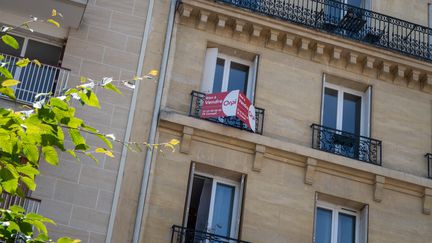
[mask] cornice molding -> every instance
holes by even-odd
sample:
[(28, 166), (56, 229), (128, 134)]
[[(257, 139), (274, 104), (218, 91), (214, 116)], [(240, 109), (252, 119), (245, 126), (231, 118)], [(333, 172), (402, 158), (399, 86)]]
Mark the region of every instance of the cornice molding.
[(278, 51), (333, 67), (398, 85), (432, 94), (432, 64), (424, 61), (395, 53), (390, 51), (314, 30), (286, 22), (256, 14), (252, 12), (206, 0), (183, 0), (179, 10), (179, 23), (187, 26), (244, 42)]

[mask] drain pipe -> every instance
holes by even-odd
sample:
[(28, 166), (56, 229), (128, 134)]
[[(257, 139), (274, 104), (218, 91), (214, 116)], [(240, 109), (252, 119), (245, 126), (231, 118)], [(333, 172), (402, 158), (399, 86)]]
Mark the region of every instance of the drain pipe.
[[(116, 182), (114, 191), (112, 207), (111, 208), (110, 215), (105, 243), (111, 243), (115, 220), (117, 210), (119, 202), (120, 194), (124, 173), (126, 161), (127, 154), (128, 150), (126, 146), (123, 146), (122, 150)], [(141, 77), (143, 68), (146, 50), (150, 33), (154, 6), (154, 0), (150, 0), (147, 11), (146, 21), (143, 34), (140, 50), (136, 74), (139, 77)], [(140, 86), (140, 82), (136, 82), (132, 97), (131, 104), (129, 111), (128, 118), (124, 141), (129, 141), (131, 136), (134, 115), (135, 113), (138, 94)]]
[[(154, 144), (155, 140), (161, 104), (163, 91), (166, 75), (171, 43), (174, 24), (176, 6), (177, 0), (171, 0), (170, 5), (169, 11), (169, 15), (165, 39), (165, 44), (163, 52), (162, 61), (160, 71), (160, 75), (157, 88), (155, 99), (154, 106), (151, 123), (150, 132), (148, 140), (148, 144)], [(145, 160), (143, 175), (136, 216), (134, 231), (133, 236), (132, 243), (138, 243), (140, 239), (142, 222), (147, 194), (151, 168), (152, 158), (152, 151), (149, 149), (147, 149)]]

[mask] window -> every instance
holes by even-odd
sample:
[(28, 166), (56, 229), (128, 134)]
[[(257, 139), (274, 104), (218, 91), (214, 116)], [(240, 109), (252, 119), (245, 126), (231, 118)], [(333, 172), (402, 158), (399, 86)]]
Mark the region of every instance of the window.
[(215, 93), (235, 90), (239, 90), (242, 92), (253, 102), (257, 68), (258, 62), (258, 56), (250, 60), (246, 60), (238, 57), (221, 53), (219, 48), (207, 48), (206, 54), (201, 91), (205, 93)]
[(187, 210), (185, 216), (185, 224), (188, 229), (193, 229), (196, 233), (188, 236), (190, 241), (202, 238), (198, 232), (205, 232), (231, 238), (237, 238), (238, 232), (240, 212), (240, 207), (242, 198), (243, 184), (243, 179), (238, 181), (201, 172), (195, 172), (195, 164), (192, 165), (191, 176), (189, 188), (189, 193), (187, 201)]
[(368, 206), (366, 205), (359, 210), (335, 204), (321, 201), (317, 201), (315, 220), (314, 243), (367, 243), (367, 228)]

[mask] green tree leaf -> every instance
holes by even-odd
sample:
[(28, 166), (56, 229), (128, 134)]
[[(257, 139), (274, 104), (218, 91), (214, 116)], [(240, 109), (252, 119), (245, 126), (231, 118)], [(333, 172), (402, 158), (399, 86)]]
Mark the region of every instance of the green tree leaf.
[(0, 87), (0, 93), (7, 96), (12, 99), (15, 100), (16, 98), (14, 90), (8, 87)]
[(10, 79), (8, 79), (4, 81), (0, 84), (4, 87), (16, 86), (17, 85), (20, 83), (18, 80)]
[(22, 58), (24, 59), (20, 59), (18, 62), (17, 61), (15, 65), (21, 68), (28, 66), (28, 65), (31, 61), (27, 58)]
[(13, 79), (13, 76), (8, 69), (4, 67), (0, 67), (0, 74), (6, 78), (9, 79)]
[(4, 34), (1, 38), (4, 43), (9, 46), (16, 50), (19, 49), (19, 44), (15, 38), (7, 34)]
[(115, 86), (111, 83), (107, 84), (103, 86), (105, 89), (111, 90), (119, 94), (122, 94), (120, 90)]
[(32, 165), (28, 163), (24, 166), (15, 167), (18, 172), (31, 178), (34, 178), (34, 176), (40, 174), (39, 170), (32, 166)]
[(9, 193), (14, 194), (16, 192), (18, 185), (18, 178), (13, 178), (15, 179), (10, 179), (6, 181), (2, 181), (1, 184), (4, 190)]
[(39, 159), (39, 150), (37, 146), (33, 143), (25, 143), (27, 144), (23, 144), (23, 152), (26, 157), (30, 162), (37, 163)]
[(56, 150), (51, 146), (46, 146), (42, 147), (42, 152), (44, 156), (46, 162), (47, 162), (50, 164), (57, 166), (59, 161), (58, 155)]
[(81, 241), (81, 240), (69, 238), (70, 237), (61, 237), (63, 238), (59, 238), (57, 241), (57, 243), (80, 243)]
[(34, 180), (35, 179), (32, 179), (28, 177), (21, 177), (21, 180), (28, 188), (29, 189), (32, 191), (34, 191), (36, 188), (36, 184)]

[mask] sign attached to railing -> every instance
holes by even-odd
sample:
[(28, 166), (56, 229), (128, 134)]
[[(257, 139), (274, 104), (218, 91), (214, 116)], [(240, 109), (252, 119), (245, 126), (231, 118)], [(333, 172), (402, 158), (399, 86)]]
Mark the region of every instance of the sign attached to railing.
[(216, 118), (221, 117), (236, 116), (240, 120), (246, 124), (251, 130), (255, 132), (256, 123), (255, 125), (256, 117), (255, 108), (243, 93), (238, 90), (224, 92), (212, 94), (207, 94), (204, 99), (204, 102), (201, 108), (200, 118)]

